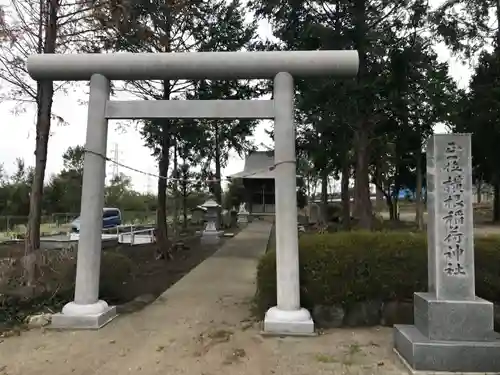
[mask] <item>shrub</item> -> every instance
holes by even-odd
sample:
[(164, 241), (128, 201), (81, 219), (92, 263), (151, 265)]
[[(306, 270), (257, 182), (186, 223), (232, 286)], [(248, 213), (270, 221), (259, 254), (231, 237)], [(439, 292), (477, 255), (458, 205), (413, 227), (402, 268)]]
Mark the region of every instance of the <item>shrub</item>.
[(330, 222), (335, 222), (339, 221), (342, 215), (342, 208), (341, 204), (335, 203), (329, 203), (326, 208), (326, 213), (327, 221)]
[[(335, 234), (309, 235), (302, 235), (299, 241), (301, 300), (303, 306), (310, 309), (317, 305), (327, 305), (341, 304), (345, 306), (357, 301), (376, 300), (412, 300), (414, 292), (427, 291), (427, 243), (425, 234), (420, 233), (388, 232), (344, 232)], [(500, 301), (500, 276), (498, 272), (500, 260), (500, 238), (490, 237), (475, 239), (476, 294), (481, 297), (493, 301)], [(276, 303), (276, 271), (275, 251), (271, 249), (261, 260), (258, 267), (257, 278), (256, 309), (260, 315)]]
[[(22, 286), (22, 279), (23, 271), (21, 262), (12, 262), (11, 267), (0, 274), (0, 332), (2, 326), (14, 325), (23, 322), (26, 317), (32, 314), (47, 310), (52, 311), (57, 311), (73, 298), (76, 273), (76, 251), (69, 249), (60, 250), (43, 250), (44, 261), (41, 267), (41, 272), (35, 290)], [(134, 263), (126, 255), (113, 251), (103, 251), (101, 261), (100, 290), (99, 296), (109, 302), (127, 300), (125, 282), (132, 278), (134, 270)]]
[(126, 281), (130, 280), (134, 272), (135, 265), (131, 259), (122, 253), (111, 251), (105, 251), (102, 256), (101, 263), (100, 290), (100, 298), (110, 301), (108, 302), (126, 300), (128, 294), (124, 284)]

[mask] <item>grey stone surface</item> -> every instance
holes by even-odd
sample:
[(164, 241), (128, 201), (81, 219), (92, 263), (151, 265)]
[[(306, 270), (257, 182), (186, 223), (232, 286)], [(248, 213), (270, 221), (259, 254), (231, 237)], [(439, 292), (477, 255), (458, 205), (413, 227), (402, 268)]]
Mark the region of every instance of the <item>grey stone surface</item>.
[(88, 315), (82, 316), (78, 315), (69, 315), (60, 313), (54, 314), (52, 316), (51, 324), (46, 328), (55, 329), (91, 329), (89, 330), (102, 328), (103, 326), (107, 324), (117, 316), (116, 307), (111, 305), (106, 311), (100, 314)]
[(277, 321), (269, 320), (269, 319), (264, 321), (262, 334), (270, 336), (316, 336), (314, 324), (313, 320), (307, 321), (288, 321), (290, 322), (275, 320)]
[(309, 205), (309, 219), (310, 223), (315, 224), (320, 220), (320, 208), (318, 204), (313, 203)]
[(475, 296), (472, 193), (471, 138), (466, 134), (442, 134), (431, 137), (427, 146), (428, 226), (428, 273), (429, 293), (414, 293), (414, 314), (415, 325), (396, 325), (394, 331), (394, 344), (396, 352), (403, 358), (412, 369), (425, 371), (468, 372), (500, 372), (500, 336), (493, 331), (493, 323), (494, 311), (493, 304)]
[(249, 221), (249, 215), (246, 213), (238, 213), (237, 218), (237, 223), (240, 224), (247, 224)]
[(241, 203), (239, 207), (239, 210), (237, 214), (237, 223), (240, 224), (247, 224), (249, 221), (249, 213), (246, 209), (246, 203)]
[(218, 231), (213, 232), (211, 231), (204, 231), (202, 234), (201, 239), (200, 239), (202, 244), (217, 244), (221, 241), (220, 236)]
[(494, 327), (495, 331), (500, 332), (500, 306), (499, 304), (495, 304), (494, 307)]
[(206, 118), (229, 119), (247, 118), (254, 119), (274, 119), (274, 104), (272, 100), (168, 100), (142, 101), (135, 100), (131, 101), (108, 101), (106, 108), (106, 119), (153, 119), (157, 118), (194, 119)]
[(344, 319), (344, 324), (349, 327), (372, 326), (380, 325), (381, 317), (382, 301), (374, 301), (370, 301), (358, 302), (353, 304), (346, 309), (346, 315)]
[(407, 325), (396, 325), (394, 332), (394, 340), (396, 349), (399, 353), (413, 370), (422, 371), (469, 372), (500, 372), (500, 334), (496, 340), (475, 342), (477, 341), (444, 341), (430, 340), (421, 333), (415, 326)]
[(475, 298), (472, 205), (472, 175), (470, 135), (462, 134), (439, 134), (430, 138), (427, 151), (427, 174), (428, 188), (427, 197), (429, 246), (428, 247), (428, 262), (429, 292), (433, 293), (440, 299), (454, 299), (459, 300)]
[(51, 56), (47, 54), (32, 55), (28, 57), (27, 66), (28, 72), (34, 79), (65, 80), (89, 80), (92, 74), (99, 73), (111, 80), (198, 79), (270, 79), (280, 72), (285, 71), (297, 77), (314, 76), (323, 76), (352, 77), (357, 74), (359, 65), (359, 57), (357, 51), (299, 51), (205, 52), (161, 53), (119, 53), (97, 54), (62, 54)]
[(484, 341), (489, 339), (493, 330), (493, 304), (490, 302), (478, 297), (474, 300), (456, 301), (439, 300), (433, 295), (429, 293), (415, 293), (414, 299), (415, 315), (415, 325), (423, 335), (432, 340)]
[(299, 225), (307, 225), (309, 224), (308, 217), (304, 215), (300, 214), (298, 214), (298, 218), (297, 220)]
[(339, 305), (329, 306), (318, 305), (313, 308), (312, 315), (315, 323), (322, 328), (337, 328), (342, 327), (344, 322), (345, 312), (343, 307)]

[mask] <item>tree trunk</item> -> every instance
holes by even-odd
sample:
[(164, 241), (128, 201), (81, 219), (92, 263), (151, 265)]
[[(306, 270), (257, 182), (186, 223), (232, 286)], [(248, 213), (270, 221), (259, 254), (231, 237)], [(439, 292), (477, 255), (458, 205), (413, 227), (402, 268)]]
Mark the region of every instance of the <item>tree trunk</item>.
[[(215, 187), (215, 198), (217, 203), (222, 206), (222, 198), (221, 175), (221, 159), (220, 146), (218, 122), (215, 122), (215, 179), (216, 179), (214, 187)], [(220, 228), (222, 223), (222, 215), (221, 210), (219, 208), (217, 218), (217, 228)]]
[[(166, 206), (167, 204), (167, 197), (166, 193), (167, 185), (167, 181), (163, 178), (158, 178), (158, 187), (157, 198), (158, 202), (157, 215), (157, 243), (161, 253), (164, 253), (164, 250), (168, 248), (168, 237), (167, 214)], [(168, 173), (168, 166), (169, 162), (168, 151), (168, 147), (166, 150), (162, 150), (162, 153), (159, 162), (159, 176), (166, 176)]]
[(173, 185), (173, 234), (175, 239), (177, 237), (179, 212), (178, 205), (178, 182), (177, 178), (179, 178), (180, 174), (178, 169), (177, 150), (177, 140), (172, 138), (174, 150), (173, 161), (174, 178)]
[(356, 130), (355, 140), (356, 150), (356, 159), (355, 182), (354, 194), (355, 208), (356, 211), (354, 215), (359, 221), (358, 224), (360, 229), (371, 230), (372, 226), (372, 206), (370, 197), (369, 174), (369, 157), (368, 152), (369, 136), (366, 127), (360, 125), (360, 128)]
[(359, 227), (362, 229), (371, 230), (372, 226), (372, 206), (370, 197), (369, 158), (369, 148), (371, 128), (372, 125), (369, 119), (372, 115), (370, 108), (372, 108), (370, 101), (365, 97), (366, 90), (364, 84), (366, 73), (366, 55), (367, 33), (366, 15), (367, 11), (367, 0), (354, 0), (354, 47), (357, 49), (359, 57), (359, 70), (357, 78), (358, 87), (357, 102), (358, 107), (361, 118), (354, 135), (356, 160), (355, 167), (355, 184), (354, 189), (355, 211), (355, 215), (359, 221)]
[[(391, 198), (392, 202), (393, 218), (393, 220), (399, 221), (400, 217), (399, 206), (399, 192), (401, 189), (400, 172), (400, 168), (397, 164), (395, 173), (394, 192), (394, 197)], [(389, 193), (390, 195), (390, 190)]]
[[(376, 210), (379, 212), (383, 211), (385, 207), (385, 202), (384, 195), (382, 190), (377, 188), (376, 191)], [(379, 165), (376, 166), (375, 177), (375, 185), (378, 186), (383, 186), (381, 169)]]
[(423, 212), (422, 191), (423, 181), (422, 160), (422, 156), (420, 151), (417, 155), (416, 164), (416, 183), (415, 206), (415, 219), (417, 226), (418, 230), (423, 230), (424, 226), (423, 217)]
[(499, 176), (494, 178), (493, 189), (494, 196), (493, 205), (493, 222), (499, 222), (500, 220), (500, 180)]
[[(167, 258), (171, 258), (170, 247), (168, 239), (167, 210), (167, 196), (166, 192), (167, 188), (167, 181), (164, 177), (168, 176), (169, 159), (170, 141), (171, 134), (170, 129), (170, 121), (166, 119), (162, 121), (161, 128), (161, 148), (159, 162), (159, 173), (157, 199), (158, 203), (157, 214), (157, 233), (156, 237), (159, 254), (163, 257)], [(168, 81), (163, 81), (163, 100), (169, 100), (170, 96), (170, 85)]]
[(187, 229), (188, 218), (187, 207), (187, 190), (185, 185), (183, 188), (183, 229)]
[(322, 225), (326, 225), (328, 222), (328, 173), (325, 169), (321, 173), (321, 219)]
[(188, 182), (187, 180), (189, 176), (187, 172), (186, 174), (187, 169), (184, 169), (186, 165), (186, 161), (184, 157), (183, 159), (183, 163), (182, 184), (182, 197), (183, 219), (183, 229), (187, 229), (188, 215), (187, 209), (188, 187)]
[(482, 181), (479, 177), (476, 181), (476, 196), (477, 204), (480, 204), (482, 200)]
[(386, 201), (389, 211), (390, 220), (393, 221), (395, 221), (397, 217), (397, 211), (395, 205), (395, 204), (389, 192), (389, 194), (386, 195)]
[[(37, 113), (36, 135), (35, 158), (36, 156), (34, 176), (31, 187), (29, 215), (25, 245), (24, 272), (25, 280), (28, 285), (33, 285), (36, 280), (36, 256), (35, 251), (39, 249), (40, 245), (40, 231), (42, 207), (43, 190), (48, 148), (48, 140), (50, 132), (53, 98), (54, 93), (53, 82), (44, 80), (37, 83), (37, 104), (38, 108)], [(57, 15), (59, 8), (59, 0), (49, 0), (46, 5), (46, 9), (40, 8), (41, 20), (46, 19), (46, 25), (40, 24), (40, 46), (43, 46), (43, 51), (46, 55), (55, 53), (57, 34)], [(47, 17), (41, 17), (45, 11)], [(43, 37), (41, 32), (45, 28)]]
[(350, 230), (350, 215), (351, 217), (350, 208), (349, 181), (350, 173), (350, 165), (349, 160), (345, 160), (342, 166), (341, 181), (341, 193), (342, 215), (342, 225), (344, 230)]

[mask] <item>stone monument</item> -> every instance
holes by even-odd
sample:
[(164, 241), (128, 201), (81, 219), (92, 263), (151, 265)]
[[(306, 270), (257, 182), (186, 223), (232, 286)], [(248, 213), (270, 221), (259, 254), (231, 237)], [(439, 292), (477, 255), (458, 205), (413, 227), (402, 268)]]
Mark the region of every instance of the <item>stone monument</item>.
[(239, 207), (239, 210), (237, 214), (237, 223), (240, 224), (244, 224), (248, 223), (248, 219), (249, 213), (246, 209), (246, 205), (245, 203), (241, 203)]
[(494, 304), (475, 296), (472, 188), (471, 139), (469, 134), (442, 134), (432, 136), (427, 144), (428, 274), (428, 292), (414, 294), (414, 325), (396, 325), (394, 329), (394, 342), (395, 350), (411, 369), (417, 371), (476, 372), (500, 372), (500, 336), (493, 331)]
[(309, 205), (309, 216), (308, 214), (309, 219), (309, 223), (313, 224), (317, 224), (319, 221), (320, 223), (321, 213), (319, 204), (313, 203)]
[(201, 236), (202, 243), (211, 244), (218, 243), (220, 239), (220, 233), (217, 227), (218, 215), (221, 207), (214, 199), (209, 199), (199, 207), (206, 209), (205, 217), (207, 221), (206, 226), (202, 233), (202, 238)]

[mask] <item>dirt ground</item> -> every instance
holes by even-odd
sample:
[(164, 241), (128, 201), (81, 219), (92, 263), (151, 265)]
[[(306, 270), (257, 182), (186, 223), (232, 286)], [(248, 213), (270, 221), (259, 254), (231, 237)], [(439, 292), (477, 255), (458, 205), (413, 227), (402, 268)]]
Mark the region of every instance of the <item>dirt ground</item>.
[[(126, 313), (136, 311), (151, 302), (195, 267), (209, 257), (228, 240), (222, 237), (220, 244), (216, 245), (200, 244), (200, 237), (191, 234), (181, 240), (185, 245), (185, 249), (175, 252), (173, 260), (155, 260), (156, 244), (138, 245), (134, 246), (122, 245), (104, 250), (125, 255), (133, 263), (133, 272), (125, 276), (122, 284), (114, 287), (110, 296), (109, 289), (106, 295), (101, 295), (108, 303), (116, 305), (120, 313)], [(72, 290), (61, 297), (44, 303), (35, 294), (35, 298), (24, 298), (23, 306), (18, 313), (0, 314), (0, 331), (8, 331), (14, 326), (22, 325), (23, 319), (28, 315), (38, 312), (58, 311), (72, 297)], [(24, 255), (24, 244), (19, 244), (9, 245), (0, 245), (0, 259), (18, 259)], [(8, 263), (3, 266), (8, 268)], [(135, 303), (138, 298), (140, 303)], [(15, 288), (13, 294), (17, 294)], [(30, 300), (34, 301), (30, 305)], [(54, 252), (58, 250), (50, 250)]]
[(5, 375), (98, 375), (119, 374), (166, 375), (304, 375), (317, 374), (382, 375), (402, 375), (407, 373), (392, 351), (392, 330), (387, 328), (340, 329), (323, 332), (319, 337), (263, 337), (260, 333), (260, 323), (252, 320), (250, 304), (255, 291), (255, 275), (258, 258), (265, 251), (270, 229), (263, 224), (253, 223), (253, 227), (226, 242), (222, 249), (193, 270), (158, 298), (155, 302), (138, 312), (121, 316), (99, 331), (79, 331), (75, 332), (34, 329), (19, 336), (6, 338), (0, 344), (0, 374)]
[[(491, 205), (483, 204), (479, 205), (475, 204), (474, 207), (474, 231), (475, 235), (484, 236), (495, 236), (500, 235), (500, 224), (492, 224), (492, 209)], [(400, 210), (400, 220), (404, 222), (414, 222), (415, 218), (415, 207), (411, 204), (407, 204)], [(380, 214), (385, 220), (389, 220), (389, 213), (385, 211), (380, 212)], [(424, 223), (427, 219), (427, 212), (424, 212)]]

